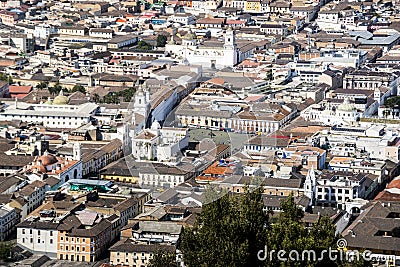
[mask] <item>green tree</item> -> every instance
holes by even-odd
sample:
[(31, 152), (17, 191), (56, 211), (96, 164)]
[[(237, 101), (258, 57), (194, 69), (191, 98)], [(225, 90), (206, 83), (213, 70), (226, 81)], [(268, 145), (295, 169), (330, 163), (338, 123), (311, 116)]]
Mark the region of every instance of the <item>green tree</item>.
[(165, 46), (167, 42), (167, 36), (163, 35), (158, 35), (156, 41), (156, 46), (159, 47), (165, 47)]
[(9, 260), (9, 259), (11, 256), (11, 252), (12, 250), (15, 246), (15, 244), (9, 241), (2, 241), (4, 242), (0, 242), (0, 260), (5, 261)]
[[(295, 204), (294, 197), (291, 195), (281, 203), (281, 208), (282, 212), (279, 213), (277, 221), (272, 225), (271, 230), (268, 235), (268, 252), (273, 250), (278, 251), (283, 250), (288, 252), (294, 250), (300, 251), (308, 249), (309, 242), (307, 231), (301, 221), (304, 215), (303, 211)], [(290, 262), (292, 261), (283, 262), (279, 260), (276, 253), (274, 257), (268, 257), (266, 263), (265, 261), (266, 266), (303, 266), (305, 262), (297, 261)], [(288, 258), (288, 255), (284, 256)]]
[(395, 96), (387, 98), (384, 104), (385, 106), (391, 109), (392, 116), (394, 119), (394, 114), (395, 114), (394, 110), (400, 107), (400, 96)]
[(95, 103), (99, 103), (100, 101), (100, 97), (96, 92), (93, 96), (93, 99)]
[(176, 256), (174, 252), (170, 252), (160, 249), (154, 253), (153, 258), (149, 260), (149, 262), (148, 267), (177, 267)]
[(83, 93), (85, 94), (86, 92), (85, 87), (81, 85), (74, 85), (72, 89), (70, 91), (71, 93), (78, 92), (78, 91)]
[(213, 266), (217, 267), (230, 266), (262, 266), (262, 262), (257, 259), (257, 251), (265, 246), (266, 236), (266, 230), (269, 224), (269, 215), (263, 212), (263, 204), (261, 196), (261, 188), (251, 192), (247, 189), (245, 194), (238, 196), (231, 196), (227, 194), (216, 200), (204, 206), (200, 215), (193, 229), (185, 228), (183, 234), (181, 248), (183, 252), (185, 264), (189, 266)]
[(55, 86), (48, 86), (47, 88), (50, 94), (54, 96), (55, 95), (59, 94), (61, 90), (63, 90), (64, 89), (59, 82), (57, 82), (53, 85)]
[(4, 73), (0, 73), (0, 80), (5, 81), (6, 81), (10, 84), (13, 84), (13, 80), (12, 77)]
[(152, 46), (148, 43), (142, 40), (140, 40), (137, 45), (136, 48), (140, 50), (152, 50)]
[(47, 81), (45, 82), (41, 82), (36, 85), (36, 88), (39, 89), (46, 89), (48, 86), (48, 82)]
[[(196, 266), (339, 266), (341, 262), (333, 262), (328, 259), (321, 261), (314, 260), (320, 256), (319, 252), (330, 247), (336, 248), (335, 227), (328, 217), (321, 217), (312, 228), (306, 226), (303, 221), (304, 211), (296, 205), (293, 195), (286, 198), (281, 204), (281, 210), (272, 224), (268, 213), (263, 212), (262, 187), (252, 192), (248, 190), (242, 195), (225, 195), (217, 200), (203, 206), (202, 211), (195, 225), (192, 229), (185, 228), (182, 236), (181, 249), (183, 253), (184, 261), (189, 267)], [(288, 253), (294, 250), (299, 252), (299, 260), (285, 261), (279, 261), (277, 255), (278, 250), (284, 250)], [(303, 261), (301, 255), (303, 250), (315, 250), (315, 259), (312, 254)], [(271, 250), (275, 250), (275, 255), (270, 259)], [(265, 258), (260, 260), (258, 256)], [(284, 255), (288, 259), (288, 254)]]

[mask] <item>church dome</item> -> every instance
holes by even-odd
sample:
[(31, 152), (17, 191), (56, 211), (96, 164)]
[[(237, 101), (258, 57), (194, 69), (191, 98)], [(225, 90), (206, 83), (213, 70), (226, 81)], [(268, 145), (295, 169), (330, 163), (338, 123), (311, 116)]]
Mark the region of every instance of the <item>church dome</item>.
[(54, 98), (53, 103), (55, 105), (66, 105), (68, 102), (68, 97), (67, 97), (63, 95), (63, 91), (61, 90), (59, 95), (58, 96)]
[(48, 172), (47, 171), (45, 167), (43, 166), (36, 166), (36, 168), (37, 172), (44, 173)]
[(37, 159), (40, 160), (44, 166), (52, 165), (58, 162), (57, 158), (53, 155), (49, 154), (46, 154), (42, 156)]
[(345, 98), (344, 102), (340, 105), (338, 106), (338, 110), (341, 111), (347, 111), (347, 112), (351, 111), (355, 111), (356, 109), (354, 105), (350, 103), (349, 99), (347, 98)]

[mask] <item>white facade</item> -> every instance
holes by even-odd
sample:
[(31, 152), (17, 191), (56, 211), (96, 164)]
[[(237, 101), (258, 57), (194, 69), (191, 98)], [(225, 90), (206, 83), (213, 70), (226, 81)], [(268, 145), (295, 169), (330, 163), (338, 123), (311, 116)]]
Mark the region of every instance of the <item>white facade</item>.
[(139, 177), (138, 182), (140, 186), (151, 186), (155, 187), (172, 188), (184, 182), (185, 180), (185, 175), (183, 174), (163, 174), (156, 172), (149, 172), (151, 173), (143, 172), (139, 172)]
[(33, 32), (34, 37), (44, 39), (48, 38), (50, 35), (56, 33), (56, 29), (53, 26), (45, 24), (40, 24), (42, 25), (35, 25), (34, 34)]
[(300, 115), (307, 121), (315, 121), (324, 123), (326, 125), (352, 125), (356, 123), (359, 119), (361, 115), (357, 110), (354, 105), (350, 104), (348, 99), (345, 99), (345, 101), (335, 109), (334, 109), (328, 104), (324, 107), (319, 104), (315, 104), (302, 111)]
[[(28, 249), (28, 250), (37, 252), (38, 253), (45, 253), (52, 258), (56, 258), (57, 252), (57, 248), (58, 232), (56, 226), (46, 230), (46, 227), (35, 228), (25, 227), (17, 227), (17, 244)], [(45, 223), (42, 224), (45, 225)]]
[(170, 15), (169, 20), (173, 22), (178, 23), (185, 25), (191, 25), (195, 24), (195, 20), (194, 16), (186, 14), (175, 14), (171, 16)]
[(44, 126), (54, 128), (77, 128), (90, 122), (92, 114), (94, 115), (99, 105), (92, 103), (87, 103), (79, 105), (62, 105), (40, 104), (31, 104), (20, 102), (14, 102), (16, 103), (11, 102), (7, 102), (4, 111), (0, 112), (0, 121), (20, 120), (24, 122), (42, 123)]
[(366, 193), (365, 188), (365, 178), (364, 174), (355, 175), (351, 173), (338, 173), (328, 177), (331, 179), (317, 179), (315, 189), (315, 202), (337, 204), (343, 208), (343, 204), (348, 201), (358, 198), (364, 198)]
[(204, 67), (214, 67), (218, 68), (231, 67), (239, 63), (240, 59), (240, 50), (236, 47), (235, 32), (231, 29), (227, 29), (225, 36), (225, 41), (223, 45), (224, 46), (212, 47), (198, 45), (196, 36), (190, 33), (182, 39), (182, 44), (180, 45), (169, 42), (166, 46), (166, 52), (171, 53), (182, 59), (184, 62), (195, 65), (201, 65)]
[(156, 160), (159, 162), (175, 162), (180, 153), (182, 149), (188, 146), (188, 142), (189, 138), (188, 134), (187, 129), (177, 128), (166, 128), (160, 129), (158, 122), (154, 122), (151, 129), (146, 129), (142, 131), (136, 136), (132, 140), (132, 154), (134, 158), (144, 160)]
[(113, 36), (113, 30), (109, 29), (90, 29), (89, 34), (90, 37), (102, 38), (111, 39)]

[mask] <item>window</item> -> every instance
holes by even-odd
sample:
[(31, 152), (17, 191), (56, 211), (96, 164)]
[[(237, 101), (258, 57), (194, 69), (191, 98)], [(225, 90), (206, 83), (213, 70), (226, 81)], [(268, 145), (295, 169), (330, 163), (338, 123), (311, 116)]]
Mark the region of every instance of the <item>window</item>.
[(53, 231), (50, 231), (50, 236), (53, 236)]
[(53, 244), (53, 239), (50, 239), (50, 244)]
[(22, 229), (22, 234), (25, 234), (25, 229)]
[(60, 237), (60, 240), (63, 241), (65, 239), (62, 237)]
[(60, 254), (60, 260), (63, 260), (63, 254)]

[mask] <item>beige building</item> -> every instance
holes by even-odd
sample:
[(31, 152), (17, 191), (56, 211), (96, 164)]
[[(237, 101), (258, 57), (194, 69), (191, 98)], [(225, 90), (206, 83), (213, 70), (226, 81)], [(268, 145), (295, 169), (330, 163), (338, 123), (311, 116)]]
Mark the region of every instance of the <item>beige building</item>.
[(175, 253), (176, 250), (174, 245), (160, 244), (150, 244), (136, 243), (131, 239), (126, 239), (118, 242), (110, 248), (110, 264), (114, 266), (129, 267), (137, 267), (148, 266), (149, 260), (153, 258), (154, 253), (157, 251), (162, 251), (166, 252)]

